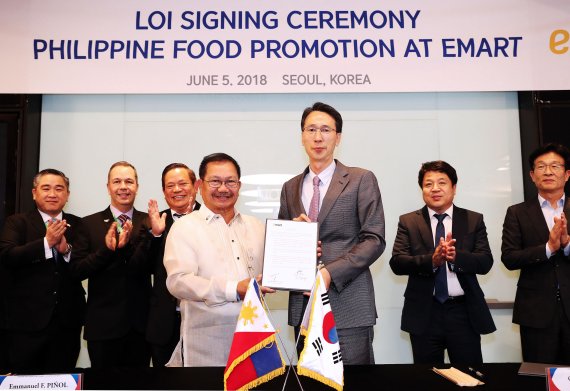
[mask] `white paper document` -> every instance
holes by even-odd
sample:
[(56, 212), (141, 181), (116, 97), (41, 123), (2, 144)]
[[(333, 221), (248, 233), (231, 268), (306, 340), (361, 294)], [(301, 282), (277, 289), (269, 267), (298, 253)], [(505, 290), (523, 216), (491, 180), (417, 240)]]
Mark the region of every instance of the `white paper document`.
[(310, 291), (315, 280), (317, 260), (318, 224), (285, 220), (267, 219), (266, 224), (264, 256), (262, 285), (280, 290)]

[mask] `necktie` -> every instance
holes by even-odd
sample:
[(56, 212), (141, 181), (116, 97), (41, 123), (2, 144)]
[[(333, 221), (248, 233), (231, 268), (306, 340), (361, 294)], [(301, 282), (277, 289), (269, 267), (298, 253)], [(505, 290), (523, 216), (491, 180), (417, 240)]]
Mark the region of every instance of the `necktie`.
[[(57, 265), (59, 258), (59, 254), (56, 248), (55, 247), (51, 247), (51, 250), (53, 258), (54, 263)], [(52, 218), (51, 221), (52, 224), (57, 222), (58, 221), (56, 218)]]
[(320, 194), (319, 187), (320, 179), (317, 175), (313, 179), (313, 195), (310, 203), (309, 214), (309, 218), (312, 222), (316, 222), (318, 219), (319, 208)]
[[(437, 301), (443, 303), (449, 298), (448, 292), (446, 270), (446, 264), (444, 263), (437, 269), (435, 279), (435, 291), (434, 295)], [(443, 221), (447, 214), (434, 214), (438, 221), (436, 226), (435, 243), (435, 247), (437, 247), (441, 238), (445, 238), (445, 228), (443, 224)]]
[(120, 228), (118, 225), (117, 229), (119, 233), (122, 232), (122, 228), (125, 223), (130, 220), (130, 217), (126, 214), (122, 214), (118, 216), (117, 219), (120, 223)]
[(186, 214), (174, 213), (173, 212), (173, 217), (175, 217), (177, 219), (185, 215)]

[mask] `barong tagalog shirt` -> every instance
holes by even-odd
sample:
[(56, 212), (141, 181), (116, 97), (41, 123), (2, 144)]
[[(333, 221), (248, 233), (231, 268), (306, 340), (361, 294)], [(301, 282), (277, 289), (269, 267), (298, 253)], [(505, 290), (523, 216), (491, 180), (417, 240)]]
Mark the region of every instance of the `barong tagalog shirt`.
[(222, 216), (214, 213), (203, 205), (200, 209), (179, 219), (173, 224), (166, 241), (164, 257), (164, 264), (167, 271), (167, 287), (171, 294), (180, 300), (181, 316), (181, 339), (173, 354), (168, 366), (225, 366), (241, 306), (236, 293), (238, 282), (244, 279), (257, 276), (261, 273), (264, 243), (264, 226), (256, 217), (240, 214), (236, 209), (234, 218), (227, 224)]

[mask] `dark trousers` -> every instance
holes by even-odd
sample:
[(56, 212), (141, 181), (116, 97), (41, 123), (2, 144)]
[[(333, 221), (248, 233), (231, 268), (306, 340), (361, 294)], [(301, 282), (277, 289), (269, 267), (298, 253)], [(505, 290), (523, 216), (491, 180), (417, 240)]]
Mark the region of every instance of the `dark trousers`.
[(171, 333), (170, 339), (167, 343), (162, 345), (158, 344), (151, 344), (151, 350), (153, 367), (164, 367), (169, 360), (180, 339), (180, 327), (181, 321), (180, 312), (176, 310), (176, 316)]
[(433, 300), (429, 325), (426, 331), (422, 335), (410, 334), (414, 363), (427, 364), (444, 364), (444, 351), (447, 350), (451, 364), (464, 364), (479, 365), (483, 362), (481, 350), (480, 335), (473, 330), (469, 318), (464, 298), (460, 297), (459, 299), (449, 300), (443, 304)]
[(561, 301), (559, 298), (557, 307), (557, 311), (550, 325), (545, 328), (536, 328), (520, 326), (520, 333), (523, 361), (529, 362), (548, 363), (563, 365), (570, 365), (570, 323)]
[(92, 368), (140, 367), (150, 367), (150, 349), (143, 334), (131, 329), (129, 333), (123, 337), (114, 339), (97, 341), (90, 340), (87, 345)]
[[(372, 344), (374, 336), (373, 326), (360, 327), (341, 329), (337, 329), (338, 338), (342, 357), (343, 365), (373, 365), (375, 362), (373, 348)], [(298, 339), (297, 348), (298, 357), (305, 346), (305, 337), (299, 336), (300, 328), (295, 326), (295, 335)]]
[(80, 335), (81, 331), (81, 325), (74, 328), (63, 327), (56, 315), (44, 330), (38, 331), (24, 332), (26, 331), (8, 331), (7, 336), (9, 347), (9, 364), (11, 371), (19, 373), (69, 373), (74, 371), (80, 351), (81, 343)]

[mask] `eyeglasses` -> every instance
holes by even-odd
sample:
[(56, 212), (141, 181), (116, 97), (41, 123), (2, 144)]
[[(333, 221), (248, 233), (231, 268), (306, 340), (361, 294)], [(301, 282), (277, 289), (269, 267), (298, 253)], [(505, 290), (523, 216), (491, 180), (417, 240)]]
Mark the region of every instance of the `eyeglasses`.
[(311, 125), (304, 128), (303, 131), (314, 136), (319, 131), (324, 135), (328, 135), (334, 133), (332, 132), (336, 132), (336, 129), (331, 128), (325, 125), (324, 125), (320, 127), (312, 125)]
[(218, 188), (222, 186), (223, 183), (227, 188), (231, 188), (231, 189), (235, 188), (239, 185), (240, 181), (234, 180), (228, 180), (224, 181), (216, 179), (212, 180), (205, 180), (204, 182), (209, 183), (207, 184), (212, 188)]
[(550, 167), (551, 171), (554, 172), (560, 172), (564, 170), (565, 166), (564, 164), (557, 162), (556, 162), (548, 164), (544, 163), (539, 163), (534, 166), (534, 171), (543, 173), (544, 172), (545, 172), (547, 167)]

